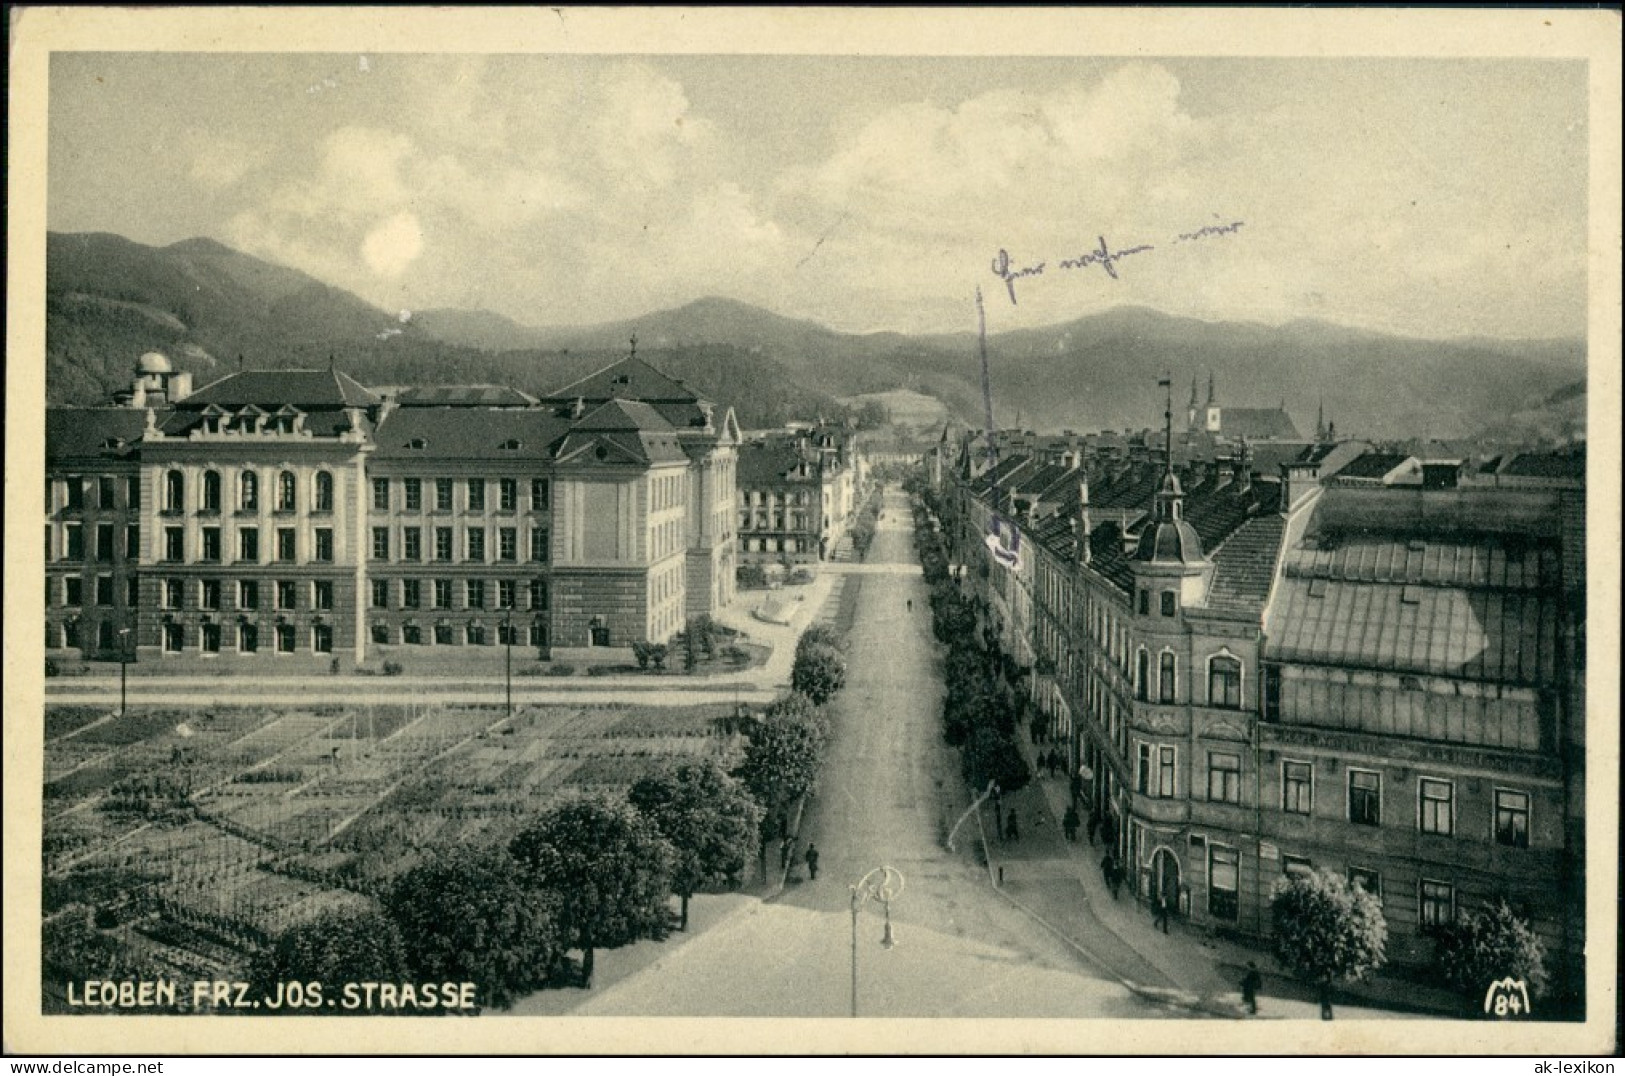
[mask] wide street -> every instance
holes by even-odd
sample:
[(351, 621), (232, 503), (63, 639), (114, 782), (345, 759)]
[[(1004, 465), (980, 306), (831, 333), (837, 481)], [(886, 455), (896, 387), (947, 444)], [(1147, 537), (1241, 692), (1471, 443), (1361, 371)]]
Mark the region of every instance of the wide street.
[[(847, 586), (861, 585), (850, 640), (850, 675), (830, 714), (836, 735), (817, 792), (810, 802), (796, 849), (798, 860), (783, 893), (767, 901), (697, 897), (696, 908), (724, 901), (716, 917), (703, 913), (697, 934), (599, 956), (600, 984), (589, 996), (568, 991), (522, 1003), (515, 1011), (607, 1015), (836, 1017), (849, 1015), (852, 1000), (852, 885), (873, 868), (891, 865), (906, 881), (891, 907), (896, 947), (882, 948), (883, 909), (876, 900), (862, 903), (856, 932), (859, 1014), (870, 1017), (983, 1016), (1073, 1016), (1160, 1017), (1175, 1013), (1138, 998), (996, 892), (975, 853), (981, 839), (974, 816), (959, 835), (957, 854), (943, 850), (943, 835), (967, 806), (955, 752), (941, 744), (940, 691), (924, 583), (912, 547), (908, 498), (889, 491), (877, 536), (866, 564), (854, 565)], [(811, 881), (799, 857), (810, 840), (821, 850), (819, 878)]]

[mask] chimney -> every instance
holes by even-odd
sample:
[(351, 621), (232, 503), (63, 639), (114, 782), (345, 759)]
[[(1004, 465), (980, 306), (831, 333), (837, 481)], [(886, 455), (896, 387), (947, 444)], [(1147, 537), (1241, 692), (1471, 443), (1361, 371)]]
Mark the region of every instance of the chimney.
[(1084, 480), (1079, 482), (1079, 511), (1077, 519), (1073, 520), (1075, 541), (1075, 562), (1080, 565), (1088, 565), (1091, 561), (1090, 536), (1092, 532), (1092, 523), (1090, 510), (1088, 482)]
[(1295, 461), (1281, 465), (1282, 483), (1282, 509), (1289, 511), (1295, 509), (1313, 490), (1319, 488), (1319, 464), (1314, 462)]

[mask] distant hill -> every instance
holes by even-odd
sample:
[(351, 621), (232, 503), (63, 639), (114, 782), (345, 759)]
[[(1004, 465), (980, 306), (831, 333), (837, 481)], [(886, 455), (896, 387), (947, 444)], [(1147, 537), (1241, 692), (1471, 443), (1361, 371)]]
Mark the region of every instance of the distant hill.
[[(310, 277), (199, 238), (157, 249), (107, 234), (49, 236), (47, 275), (48, 396), (54, 401), (90, 402), (125, 384), (135, 356), (156, 346), (200, 375), (237, 362), (274, 368), (325, 364), (330, 353), (345, 370), (372, 384), (494, 380), (543, 393), (625, 354), (635, 333), (639, 351), (711, 397), (734, 406), (746, 427), (845, 413), (836, 398), (867, 398), (902, 390), (936, 399), (955, 420), (980, 427), (984, 413), (976, 335), (847, 334), (728, 299), (709, 298), (624, 321), (585, 326), (533, 327), (487, 311), (428, 309), (403, 320)], [(1301, 431), (1312, 431), (1320, 402), (1342, 434), (1378, 439), (1469, 436), (1488, 429), (1519, 429), (1513, 417), (1586, 377), (1584, 341), (1421, 340), (1303, 319), (1276, 326), (1244, 322), (1210, 322), (1126, 306), (1059, 325), (994, 334), (987, 342), (995, 423), (1039, 429), (1123, 429), (1159, 425), (1162, 408), (1155, 380), (1166, 369), (1175, 379), (1176, 421), (1182, 421), (1192, 377), (1204, 402), (1210, 371), (1222, 406), (1287, 408)]]
[[(627, 340), (608, 328), (561, 342), (489, 312), (433, 311), (404, 320), (304, 274), (240, 253), (211, 240), (194, 239), (164, 247), (147, 246), (110, 234), (52, 234), (47, 245), (47, 398), (50, 403), (95, 403), (128, 384), (135, 359), (144, 351), (160, 349), (201, 384), (243, 365), (271, 369), (323, 366), (331, 359), (362, 382), (376, 385), (495, 381), (536, 393), (550, 392), (625, 355)], [(744, 349), (724, 341), (704, 346), (643, 347), (639, 348), (699, 391), (735, 408), (741, 422), (752, 427), (845, 414), (830, 394)]]

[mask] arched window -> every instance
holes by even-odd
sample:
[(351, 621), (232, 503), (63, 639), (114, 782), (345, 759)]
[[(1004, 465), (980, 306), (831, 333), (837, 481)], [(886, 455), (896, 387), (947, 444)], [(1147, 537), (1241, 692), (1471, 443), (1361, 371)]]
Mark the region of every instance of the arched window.
[(1149, 654), (1146, 649), (1141, 648), (1138, 653), (1138, 664), (1136, 682), (1136, 693), (1138, 700), (1147, 701), (1150, 696), (1150, 663)]
[(254, 471), (248, 470), (241, 473), (239, 477), (239, 506), (242, 511), (256, 511), (259, 505), (257, 475)]
[(1159, 702), (1166, 704), (1174, 703), (1176, 698), (1176, 660), (1173, 652), (1164, 650), (1160, 655), (1159, 670)]
[(202, 488), (202, 510), (210, 512), (219, 512), (221, 504), (222, 485), (221, 476), (217, 471), (210, 470), (204, 472)]
[(164, 488), (164, 510), (170, 512), (179, 512), (184, 511), (185, 503), (185, 479), (183, 473), (178, 470), (171, 470), (166, 473)]
[(290, 471), (281, 471), (278, 476), (277, 499), (276, 509), (281, 512), (291, 512), (296, 510), (296, 480), (294, 474)]
[(1241, 663), (1238, 659), (1220, 654), (1210, 659), (1208, 693), (1210, 706), (1237, 710), (1241, 707), (1242, 687), (1242, 674)]
[(320, 471), (315, 475), (314, 490), (314, 501), (313, 510), (320, 512), (329, 512), (333, 510), (333, 479), (331, 473), (324, 471)]

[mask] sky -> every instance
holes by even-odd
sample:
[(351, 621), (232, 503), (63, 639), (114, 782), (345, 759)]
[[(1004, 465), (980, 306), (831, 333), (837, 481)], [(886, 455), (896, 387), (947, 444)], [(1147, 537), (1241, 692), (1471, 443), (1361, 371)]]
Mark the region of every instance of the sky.
[(50, 64), (48, 223), (55, 232), (108, 231), (157, 246), (199, 235), (306, 272), (393, 312), (443, 307), (486, 309), (535, 326), (627, 319), (715, 294), (848, 331), (972, 330), (979, 287), (991, 330), (1051, 324), (1129, 303), (1208, 320), (1321, 320), (1422, 336), (1581, 337), (1586, 320), (1586, 83), (1583, 63), (1533, 60), (1336, 60), (163, 53), (55, 53)]

